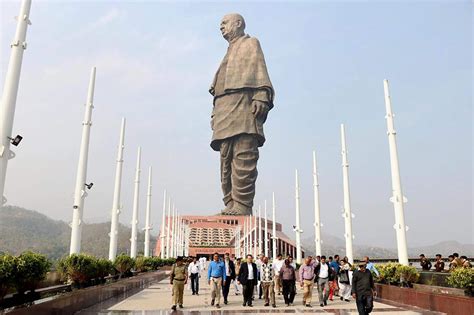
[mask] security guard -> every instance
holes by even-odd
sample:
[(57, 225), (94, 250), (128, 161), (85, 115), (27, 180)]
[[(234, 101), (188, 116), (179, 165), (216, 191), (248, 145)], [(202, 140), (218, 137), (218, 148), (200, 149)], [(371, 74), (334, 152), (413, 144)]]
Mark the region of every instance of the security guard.
[(187, 284), (188, 276), (187, 266), (184, 264), (183, 257), (178, 257), (175, 264), (173, 265), (170, 276), (170, 283), (173, 287), (172, 305), (171, 309), (176, 310), (178, 304), (180, 308), (183, 308), (183, 296), (185, 284)]

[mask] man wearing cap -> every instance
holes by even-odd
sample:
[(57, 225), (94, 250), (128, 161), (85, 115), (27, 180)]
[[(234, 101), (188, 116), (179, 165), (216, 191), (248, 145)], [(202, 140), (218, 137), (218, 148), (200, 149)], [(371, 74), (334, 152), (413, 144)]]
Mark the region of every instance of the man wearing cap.
[(177, 303), (181, 309), (183, 307), (183, 299), (184, 287), (187, 282), (188, 276), (188, 270), (186, 266), (183, 261), (183, 257), (177, 257), (176, 262), (173, 266), (171, 271), (170, 278), (170, 283), (173, 287), (172, 306), (172, 310), (176, 310)]

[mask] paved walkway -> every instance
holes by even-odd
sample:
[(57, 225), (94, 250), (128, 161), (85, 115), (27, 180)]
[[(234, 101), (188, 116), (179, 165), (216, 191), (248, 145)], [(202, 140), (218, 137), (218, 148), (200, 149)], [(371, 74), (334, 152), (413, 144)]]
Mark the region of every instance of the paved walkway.
[[(277, 301), (277, 308), (265, 307), (263, 300), (254, 300), (254, 307), (242, 307), (242, 296), (235, 294), (234, 286), (232, 284), (229, 296), (229, 305), (224, 305), (222, 299), (220, 309), (210, 305), (211, 300), (210, 295), (210, 288), (203, 276), (200, 280), (200, 285), (199, 296), (193, 296), (188, 285), (185, 290), (184, 303), (184, 308), (175, 312), (170, 309), (171, 305), (171, 287), (168, 280), (164, 280), (147, 288), (111, 307), (106, 311), (100, 313), (103, 314), (188, 314), (220, 314), (243, 313), (249, 314), (260, 313), (314, 313), (345, 314), (358, 314), (355, 302), (349, 302), (341, 301), (338, 297), (333, 301), (328, 301), (328, 305), (320, 308), (316, 289), (313, 293), (313, 307), (309, 308), (302, 305), (302, 290), (298, 287), (298, 292), (295, 298), (295, 306), (287, 307), (284, 303), (283, 296), (276, 295)], [(403, 315), (424, 314), (441, 314), (417, 309), (408, 309), (387, 304), (376, 301), (374, 304), (374, 311), (370, 314), (379, 314), (390, 315), (399, 314)]]

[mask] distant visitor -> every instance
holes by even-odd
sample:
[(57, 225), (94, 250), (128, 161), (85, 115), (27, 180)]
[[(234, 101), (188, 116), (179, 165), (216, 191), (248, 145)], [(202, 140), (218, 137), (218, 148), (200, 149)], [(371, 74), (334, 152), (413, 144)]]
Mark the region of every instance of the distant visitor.
[(258, 40), (245, 34), (245, 20), (240, 14), (229, 14), (224, 16), (221, 22), (220, 29), (223, 36), (229, 43), (228, 50), (216, 73), (209, 92), (214, 96), (211, 120), (211, 127), (213, 131), (211, 146), (213, 150), (220, 151), (221, 179), (225, 208), (221, 213), (225, 215), (250, 215), (252, 211), (257, 175), (257, 163), (259, 156), (259, 147), (263, 146), (265, 139), (263, 128), (269, 111), (273, 108), (274, 91), (267, 70), (263, 53)]

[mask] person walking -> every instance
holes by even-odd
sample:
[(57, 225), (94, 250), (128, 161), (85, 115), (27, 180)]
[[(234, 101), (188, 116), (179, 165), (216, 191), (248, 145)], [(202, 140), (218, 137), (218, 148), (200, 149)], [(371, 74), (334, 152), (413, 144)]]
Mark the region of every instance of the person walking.
[(314, 274), (314, 266), (315, 262), (310, 255), (305, 260), (304, 264), (301, 265), (299, 269), (299, 277), (300, 285), (303, 289), (303, 298), (302, 303), (307, 307), (312, 307), (311, 303), (312, 297), (313, 286)]
[(338, 281), (339, 267), (340, 269), (339, 260), (339, 255), (335, 255), (334, 258), (330, 257), (329, 258), (329, 264), (330, 268), (334, 271), (330, 273), (329, 284), (330, 289), (329, 296), (329, 300), (333, 301), (333, 297), (334, 295), (338, 296), (339, 290)]
[(171, 310), (177, 310), (177, 304), (181, 308), (183, 308), (183, 296), (185, 284), (187, 283), (188, 277), (188, 273), (187, 268), (183, 261), (183, 257), (177, 257), (176, 262), (173, 266), (170, 275), (170, 283), (172, 286), (172, 305)]
[(293, 304), (294, 299), (296, 292), (295, 290), (296, 274), (295, 268), (291, 265), (289, 259), (284, 260), (284, 264), (280, 270), (280, 278), (282, 282), (283, 291), (283, 295), (286, 305), (289, 306)]
[(366, 315), (372, 312), (373, 306), (373, 298), (375, 294), (375, 289), (373, 277), (371, 271), (367, 270), (365, 262), (359, 265), (359, 270), (354, 272), (352, 280), (352, 287), (351, 292), (353, 297), (356, 301), (358, 311), (359, 315)]
[(344, 257), (344, 259), (340, 261), (339, 276), (338, 275), (339, 291), (340, 298), (341, 302), (343, 300), (347, 302), (350, 302), (351, 291), (350, 276), (351, 265), (348, 261), (347, 257)]
[(235, 267), (234, 263), (230, 258), (229, 253), (224, 254), (224, 261), (225, 269), (226, 279), (227, 280), (222, 283), (222, 291), (224, 300), (224, 304), (228, 305), (228, 293), (229, 295), (231, 280), (232, 282), (235, 278)]
[(197, 257), (193, 257), (193, 261), (189, 264), (188, 269), (188, 273), (191, 279), (191, 285), (192, 295), (199, 295), (199, 281), (201, 269), (200, 264), (197, 259)]
[(282, 284), (280, 276), (280, 271), (283, 265), (284, 265), (284, 261), (281, 254), (278, 254), (274, 262), (272, 262), (274, 269), (274, 274), (275, 292), (279, 295), (281, 295), (282, 289)]
[(260, 268), (263, 262), (263, 259), (265, 255), (263, 254), (264, 253), (260, 254), (255, 262), (257, 267), (257, 285), (256, 289), (260, 300), (262, 297), (263, 292), (260, 277)]
[(239, 274), (241, 263), (241, 258), (237, 258), (235, 262), (235, 273), (236, 277), (233, 281), (235, 290), (235, 295), (239, 295), (240, 293), (240, 286), (238, 283), (237, 278)]
[(333, 270), (326, 261), (326, 257), (323, 255), (320, 262), (315, 269), (315, 281), (317, 284), (318, 289), (320, 306), (323, 307), (327, 305), (327, 301), (329, 297), (329, 290), (330, 292), (329, 283), (331, 277), (332, 279)]
[[(211, 285), (211, 306), (215, 306), (220, 309), (221, 288), (226, 281), (226, 277), (225, 266), (223, 262), (219, 260), (219, 254), (215, 253), (213, 256), (213, 261), (211, 261), (208, 267), (208, 284)], [(215, 302), (217, 298), (217, 304)]]
[(242, 288), (243, 294), (243, 306), (247, 306), (252, 307), (252, 297), (255, 285), (257, 284), (257, 267), (253, 260), (253, 256), (249, 253), (246, 258), (246, 262), (242, 263), (240, 267), (238, 278), (238, 284), (242, 284), (243, 290)]
[(269, 306), (271, 299), (271, 304), (274, 309), (276, 306), (275, 296), (274, 283), (274, 267), (269, 261), (269, 257), (264, 257), (262, 263), (260, 267), (260, 278), (265, 302), (264, 306)]

